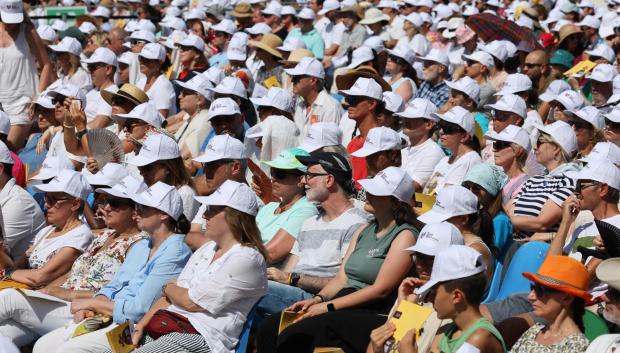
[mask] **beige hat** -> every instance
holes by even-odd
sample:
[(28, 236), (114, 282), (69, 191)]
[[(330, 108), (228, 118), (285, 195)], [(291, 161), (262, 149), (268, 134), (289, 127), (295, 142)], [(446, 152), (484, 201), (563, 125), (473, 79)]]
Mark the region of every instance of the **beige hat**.
[(252, 9), (250, 4), (246, 2), (239, 2), (234, 8), (230, 15), (234, 17), (239, 18), (252, 17)]
[(119, 90), (114, 93), (106, 90), (105, 89), (101, 91), (101, 96), (108, 104), (112, 105), (112, 99), (115, 97), (121, 97), (128, 100), (137, 105), (148, 102), (149, 100), (148, 96), (139, 88), (131, 84), (123, 84)]
[(254, 41), (252, 40), (248, 42), (248, 44), (257, 48), (264, 50), (272, 55), (282, 59), (282, 53), (276, 48), (282, 45), (282, 39), (278, 36), (274, 34), (268, 33), (264, 34), (260, 41)]
[(617, 290), (620, 290), (620, 258), (610, 258), (600, 263), (596, 270), (596, 275), (599, 280), (606, 283), (611, 287)]
[(300, 48), (293, 50), (289, 55), (289, 56), (287, 60), (281, 60), (280, 62), (285, 65), (294, 65), (298, 64), (301, 60), (302, 58), (307, 57), (314, 57), (313, 53), (309, 50), (304, 48)]

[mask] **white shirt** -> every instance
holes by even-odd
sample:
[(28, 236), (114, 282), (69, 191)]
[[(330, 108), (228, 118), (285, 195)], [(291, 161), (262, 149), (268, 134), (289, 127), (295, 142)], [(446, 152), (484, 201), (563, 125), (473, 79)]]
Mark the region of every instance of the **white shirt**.
[(415, 146), (407, 147), (401, 151), (402, 155), (402, 168), (410, 175), (413, 180), (423, 187), (430, 178), (435, 168), (441, 159), (445, 157), (445, 154), (441, 148), (436, 142), (429, 138), (422, 144)]
[(333, 122), (337, 124), (339, 123), (343, 112), (339, 102), (328, 94), (324, 88), (318, 95), (311, 107), (307, 109), (303, 99), (298, 99), (297, 105), (294, 116), (294, 120), (300, 131), (300, 136), (306, 136), (310, 124), (317, 122)]
[(392, 21), (387, 27), (387, 31), (392, 39), (393, 39), (397, 40), (401, 38), (406, 37), (406, 33), (403, 28), (404, 24), (404, 19), (400, 16), (396, 16)]
[(181, 187), (177, 188), (177, 192), (178, 191), (183, 203), (183, 213), (188, 220), (193, 220), (200, 205), (194, 198), (196, 195), (195, 191), (188, 185), (182, 185)]
[(230, 353), (234, 352), (244, 324), (251, 309), (267, 291), (266, 263), (264, 258), (256, 249), (236, 244), (217, 260), (212, 261), (217, 249), (215, 242), (210, 241), (197, 250), (192, 256), (177, 279), (177, 285), (188, 289), (189, 298), (205, 310), (198, 312), (188, 312), (174, 305), (169, 306), (168, 310), (184, 315), (202, 336), (213, 353)]
[[(104, 116), (111, 117), (112, 113), (112, 107), (105, 101), (101, 95), (101, 91), (95, 88), (90, 91), (86, 94), (86, 106), (84, 110), (87, 120), (87, 124), (90, 125), (94, 121), (97, 116)], [(119, 87), (113, 84), (103, 90), (115, 93), (119, 90)]]
[(28, 248), (35, 234), (41, 230), (45, 225), (45, 218), (38, 204), (28, 192), (19, 186), (15, 184), (15, 179), (11, 178), (5, 185), (0, 192), (0, 207), (3, 219), (2, 226), (4, 237), (5, 245), (10, 252), (11, 257), (16, 258), (22, 255)]
[(452, 164), (449, 163), (450, 156), (447, 156), (440, 160), (433, 172), (424, 189), (424, 194), (435, 194), (446, 186), (453, 185), (459, 185), (461, 184), (470, 168), (477, 164), (482, 162), (481, 157), (474, 151), (470, 151), (459, 158)]
[[(176, 95), (172, 83), (162, 74), (157, 77), (157, 78), (146, 93), (149, 98), (149, 101), (153, 102), (158, 110), (167, 109), (168, 111), (168, 116), (170, 116), (177, 113), (176, 100)], [(146, 85), (146, 77), (143, 79), (138, 81), (136, 85), (143, 90)]]
[(175, 134), (175, 138), (181, 148), (185, 145), (191, 153), (192, 157), (197, 157), (200, 151), (200, 147), (212, 129), (211, 123), (208, 120), (208, 109), (204, 109), (197, 113), (190, 121), (187, 113), (183, 118), (184, 122)]
[(321, 18), (316, 22), (314, 27), (321, 36), (322, 37), (325, 44), (325, 48), (328, 48), (331, 43), (331, 34), (334, 28), (334, 24), (332, 23), (330, 19), (325, 16)]
[(93, 236), (91, 230), (85, 223), (61, 235), (52, 238), (48, 238), (56, 226), (50, 225), (40, 230), (35, 237), (33, 243), (35, 247), (28, 259), (29, 268), (41, 268), (48, 261), (59, 251), (63, 248), (68, 247), (73, 248), (81, 252), (85, 251), (91, 242)]

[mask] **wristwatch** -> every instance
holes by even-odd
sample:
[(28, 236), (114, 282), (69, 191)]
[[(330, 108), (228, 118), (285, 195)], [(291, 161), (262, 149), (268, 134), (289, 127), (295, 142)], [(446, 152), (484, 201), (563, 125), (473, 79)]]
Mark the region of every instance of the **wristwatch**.
[(290, 278), (290, 285), (294, 287), (297, 287), (297, 284), (300, 279), (301, 275), (299, 273), (293, 272), (292, 271)]
[(327, 308), (328, 312), (332, 312), (337, 310), (336, 309), (333, 303), (331, 303), (331, 302), (327, 304)]

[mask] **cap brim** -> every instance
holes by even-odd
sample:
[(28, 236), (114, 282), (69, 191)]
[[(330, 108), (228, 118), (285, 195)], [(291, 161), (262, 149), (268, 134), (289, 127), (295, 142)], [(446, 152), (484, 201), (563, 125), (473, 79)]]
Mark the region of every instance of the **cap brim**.
[(96, 175), (88, 174), (90, 175), (86, 175), (86, 179), (89, 184), (92, 185), (113, 186), (113, 181), (101, 175), (94, 174)]
[(0, 17), (3, 23), (12, 24), (23, 23), (24, 19), (23, 13), (13, 13), (9, 14), (4, 12), (0, 12)]
[(370, 149), (372, 148), (366, 148), (362, 147), (362, 148), (350, 154), (355, 157), (362, 157), (360, 158), (366, 157), (375, 153), (380, 152), (380, 150)]
[(539, 99), (546, 102), (550, 102), (556, 99), (558, 97), (555, 95), (553, 95), (545, 92), (539, 95)]
[(433, 287), (439, 283), (439, 280), (433, 280), (431, 276), (431, 279), (422, 286), (415, 290), (415, 293), (421, 296), (423, 296)]
[(61, 188), (57, 183), (49, 183), (47, 184), (33, 185), (33, 189), (34, 189), (38, 191), (47, 193), (52, 192), (61, 192), (66, 193), (66, 191)]
[(281, 163), (276, 160), (272, 160), (274, 161), (262, 161), (260, 162), (272, 168), (278, 169), (289, 170), (299, 170), (300, 166), (287, 163)]
[(105, 193), (111, 195), (115, 197), (128, 199), (132, 199), (132, 196), (113, 188), (98, 188), (94, 190), (96, 191), (95, 192), (101, 193)]
[(422, 242), (419, 241), (416, 245), (413, 246), (405, 249), (405, 251), (420, 253), (430, 256), (435, 256), (439, 253), (439, 249), (428, 246)]
[(138, 155), (136, 155), (128, 160), (128, 163), (135, 166), (140, 167), (156, 162), (158, 160), (146, 158), (142, 156)]
[(29, 178), (32, 180), (37, 180), (41, 181), (42, 180), (46, 180), (54, 178), (54, 177), (58, 174), (53, 171), (48, 171), (42, 170), (36, 175)]
[(419, 217), (418, 218), (419, 221), (426, 224), (435, 223), (439, 223), (445, 221), (450, 218), (454, 216), (449, 214), (439, 212), (431, 208), (431, 210), (430, 210)]
[(392, 196), (393, 192), (390, 190), (386, 189), (379, 184), (375, 179), (360, 179), (362, 180), (358, 180), (358, 182), (364, 189), (364, 190), (372, 195), (377, 196)]

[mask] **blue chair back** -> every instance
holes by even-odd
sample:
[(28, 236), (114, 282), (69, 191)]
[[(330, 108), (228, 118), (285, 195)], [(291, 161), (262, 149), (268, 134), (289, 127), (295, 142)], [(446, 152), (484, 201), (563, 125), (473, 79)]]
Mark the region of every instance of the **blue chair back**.
[(496, 262), (493, 276), (490, 284), (488, 288), (488, 291), (482, 303), (486, 303), (494, 301), (498, 293), (500, 288), (503, 265), (501, 262)]
[(550, 245), (543, 242), (529, 242), (524, 244), (516, 251), (508, 265), (505, 275), (501, 283), (500, 288), (495, 300), (502, 300), (515, 293), (530, 292), (530, 281), (521, 275), (524, 272), (536, 272), (544, 260)]
[(252, 323), (256, 315), (259, 300), (252, 308), (248, 314), (246, 321), (243, 327), (235, 353), (246, 353), (247, 347), (249, 340), (251, 331)]

